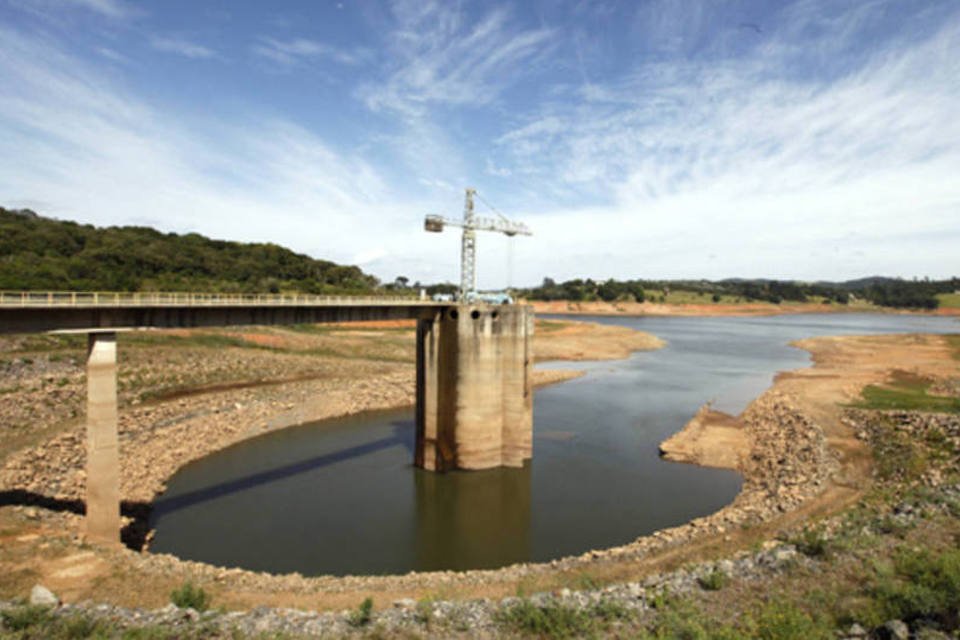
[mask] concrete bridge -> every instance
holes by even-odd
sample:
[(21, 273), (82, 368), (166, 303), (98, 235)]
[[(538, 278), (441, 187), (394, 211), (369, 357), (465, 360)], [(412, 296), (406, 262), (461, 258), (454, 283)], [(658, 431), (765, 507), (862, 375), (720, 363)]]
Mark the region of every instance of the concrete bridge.
[(136, 329), (298, 324), (405, 319), (416, 320), (416, 435), (415, 464), (427, 470), (480, 469), (502, 466), (520, 467), (532, 455), (532, 388), (531, 384), (533, 309), (523, 305), (461, 305), (398, 297), (319, 296), (299, 294), (266, 295), (154, 293), (0, 292), (0, 333), (63, 332), (87, 334), (87, 447), (86, 530), (90, 541), (115, 544), (119, 541), (120, 517), (117, 382), (117, 333)]

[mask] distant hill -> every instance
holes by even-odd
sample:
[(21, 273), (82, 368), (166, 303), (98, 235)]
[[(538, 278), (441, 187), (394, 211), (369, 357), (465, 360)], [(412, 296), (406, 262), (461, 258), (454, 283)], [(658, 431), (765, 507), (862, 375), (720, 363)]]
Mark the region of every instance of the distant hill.
[(368, 292), (378, 285), (377, 279), (354, 267), (311, 258), (271, 243), (244, 243), (215, 240), (196, 234), (163, 233), (148, 227), (97, 227), (43, 217), (30, 210), (8, 210), (0, 207), (0, 290), (194, 291), (266, 293), (286, 291), (312, 293)]
[(605, 280), (577, 279), (559, 283), (547, 277), (540, 286), (522, 290), (520, 294), (533, 300), (608, 301), (624, 300), (641, 302), (650, 297), (656, 301), (681, 300), (685, 303), (693, 301), (702, 303), (703, 299), (693, 299), (689, 296), (677, 295), (682, 292), (708, 298), (715, 303), (762, 301), (778, 304), (782, 302), (806, 302), (817, 300), (824, 304), (847, 304), (853, 299), (865, 299), (879, 306), (903, 308), (936, 309), (940, 303), (938, 296), (960, 290), (960, 280), (954, 278), (939, 281), (911, 280), (875, 276), (842, 282), (819, 282), (783, 281), (764, 279), (731, 278), (719, 281), (699, 280)]

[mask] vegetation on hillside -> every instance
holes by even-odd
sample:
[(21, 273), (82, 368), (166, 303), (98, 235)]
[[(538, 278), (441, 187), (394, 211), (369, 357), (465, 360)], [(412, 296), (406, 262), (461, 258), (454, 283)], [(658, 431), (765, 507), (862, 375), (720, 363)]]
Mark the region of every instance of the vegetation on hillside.
[(262, 293), (287, 291), (310, 293), (368, 292), (378, 285), (377, 280), (354, 266), (345, 266), (309, 257), (270, 243), (244, 243), (215, 240), (196, 234), (163, 233), (147, 227), (97, 227), (42, 217), (28, 210), (12, 211), (0, 208), (0, 290), (191, 291)]
[(944, 300), (948, 304), (960, 289), (960, 279), (956, 278), (941, 281), (870, 278), (838, 283), (823, 282), (809, 283), (792, 281), (735, 279), (719, 281), (699, 280), (610, 280), (574, 279), (559, 283), (550, 278), (545, 278), (540, 286), (521, 291), (523, 295), (532, 300), (605, 301), (642, 301), (684, 303), (715, 303), (766, 302), (776, 304), (787, 302), (816, 302), (845, 305), (853, 301), (863, 300), (879, 306), (902, 308), (936, 309)]

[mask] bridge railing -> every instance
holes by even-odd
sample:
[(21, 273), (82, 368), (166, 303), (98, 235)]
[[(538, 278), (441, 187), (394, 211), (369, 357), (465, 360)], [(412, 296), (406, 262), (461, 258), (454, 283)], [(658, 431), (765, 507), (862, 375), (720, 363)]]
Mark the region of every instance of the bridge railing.
[(242, 294), (220, 293), (156, 292), (70, 292), (56, 291), (48, 292), (0, 291), (0, 307), (110, 307), (167, 306), (299, 306), (307, 305), (336, 306), (397, 304), (410, 305), (435, 305), (434, 301), (402, 296), (331, 296), (308, 294)]

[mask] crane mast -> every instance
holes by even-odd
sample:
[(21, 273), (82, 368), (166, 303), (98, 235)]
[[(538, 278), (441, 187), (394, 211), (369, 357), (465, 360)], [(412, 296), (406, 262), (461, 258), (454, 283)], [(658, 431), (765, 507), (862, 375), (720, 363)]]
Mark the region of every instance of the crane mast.
[(463, 228), (461, 247), (461, 269), (460, 300), (466, 300), (477, 291), (476, 231), (489, 231), (502, 233), (510, 237), (518, 235), (533, 235), (525, 224), (508, 220), (497, 211), (499, 218), (476, 217), (475, 213), (474, 200), (476, 189), (467, 187), (465, 191), (465, 200), (463, 221), (451, 220), (439, 215), (427, 215), (425, 221), (425, 230), (429, 232), (442, 232), (445, 226), (459, 227)]
[(465, 192), (465, 200), (461, 249), (461, 299), (469, 292), (475, 292), (477, 288), (476, 253), (476, 234), (473, 198), (475, 194), (475, 189), (467, 188)]

